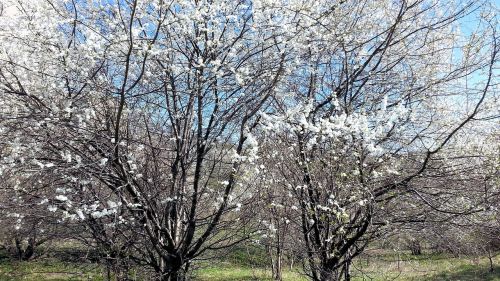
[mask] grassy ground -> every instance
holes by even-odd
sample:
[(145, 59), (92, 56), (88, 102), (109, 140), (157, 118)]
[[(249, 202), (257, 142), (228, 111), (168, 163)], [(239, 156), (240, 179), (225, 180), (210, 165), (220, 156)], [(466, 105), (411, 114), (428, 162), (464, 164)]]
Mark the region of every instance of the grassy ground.
[(27, 262), (9, 261), (4, 259), (0, 261), (0, 281), (19, 281), (23, 280), (32, 281), (46, 280), (55, 281), (70, 281), (97, 280), (95, 281), (105, 280), (103, 277), (104, 272), (95, 265), (85, 264), (66, 263), (55, 260), (31, 261)]
[[(500, 281), (500, 266), (495, 266), (493, 272), (489, 272), (489, 262), (487, 258), (470, 259), (466, 258), (457, 258), (441, 255), (423, 255), (419, 256), (401, 255), (384, 255), (367, 258), (362, 258), (358, 260), (353, 271), (355, 276), (354, 280), (423, 280), (427, 281), (450, 280), (475, 281)], [(495, 264), (500, 264), (500, 258), (495, 258)]]
[[(369, 258), (365, 257), (361, 258), (356, 261), (352, 270), (353, 280), (359, 281), (363, 280), (400, 280), (405, 281), (412, 280), (435, 281), (453, 280), (472, 281), (500, 281), (500, 256), (495, 259), (496, 266), (493, 272), (489, 272), (489, 264), (487, 258), (476, 259), (458, 258), (454, 258), (441, 255), (423, 255), (419, 256), (391, 255), (377, 255)], [(265, 269), (240, 265), (222, 263), (214, 266), (199, 269), (197, 272), (196, 280), (206, 281), (239, 280), (272, 280), (270, 272), (270, 269)], [(284, 280), (297, 281), (306, 279), (299, 274), (298, 270), (287, 270), (284, 274)]]
[[(474, 260), (463, 258), (454, 258), (436, 255), (411, 256), (382, 254), (358, 259), (353, 269), (353, 280), (359, 281), (364, 280), (422, 280), (426, 281), (451, 280), (474, 281), (500, 281), (500, 256), (495, 259), (496, 266), (494, 272), (489, 272), (488, 260), (484, 258)], [(66, 263), (56, 260), (42, 260), (27, 262), (16, 262), (3, 259), (0, 262), (0, 280), (16, 281), (20, 280), (37, 281), (47, 280), (56, 281), (71, 280), (75, 281), (86, 280), (103, 280), (104, 271), (95, 265), (87, 264)], [(230, 262), (225, 261), (199, 268), (194, 274), (194, 280), (203, 281), (212, 281), (222, 280), (226, 281), (249, 280), (271, 280), (270, 269), (262, 266), (249, 266), (236, 261)], [(299, 274), (298, 270), (287, 270), (284, 274), (284, 280), (297, 281), (306, 279)]]
[[(229, 264), (226, 264), (215, 267), (211, 267), (200, 269), (195, 273), (194, 280), (205, 281), (227, 281), (254, 280), (273, 280), (271, 274), (270, 269), (260, 268), (255, 268), (244, 266), (237, 266)], [(307, 280), (298, 273), (293, 271), (284, 271), (284, 280)]]

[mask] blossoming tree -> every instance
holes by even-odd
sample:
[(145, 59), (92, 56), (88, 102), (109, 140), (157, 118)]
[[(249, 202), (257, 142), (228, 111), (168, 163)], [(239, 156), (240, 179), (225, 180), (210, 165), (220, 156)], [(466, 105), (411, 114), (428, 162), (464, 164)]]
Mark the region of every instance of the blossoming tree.
[[(300, 228), (307, 257), (306, 273), (314, 280), (349, 279), (349, 264), (384, 224), (384, 205), (407, 191), (416, 180), (421, 178), (453, 136), (480, 113), (494, 83), (498, 49), (493, 15), (483, 14), (484, 21), (468, 37), (458, 30), (458, 21), (480, 8), (478, 1), (385, 0), (352, 1), (176, 0), (70, 0), (6, 0), (0, 18), (0, 120), (1, 146), (0, 175), (29, 179), (50, 175), (43, 204), (66, 220), (86, 223), (103, 244), (124, 243), (111, 248), (152, 269), (160, 280), (180, 280), (186, 275), (192, 260), (209, 251), (227, 247), (254, 235), (253, 185), (248, 181), (267, 173), (265, 187), (285, 189), (293, 200), (285, 212)], [(466, 99), (474, 104), (465, 112), (445, 111), (448, 102)], [(269, 182), (269, 175), (281, 175), (281, 180)], [(474, 85), (465, 82), (472, 76)], [(31, 186), (23, 186), (29, 195)]]

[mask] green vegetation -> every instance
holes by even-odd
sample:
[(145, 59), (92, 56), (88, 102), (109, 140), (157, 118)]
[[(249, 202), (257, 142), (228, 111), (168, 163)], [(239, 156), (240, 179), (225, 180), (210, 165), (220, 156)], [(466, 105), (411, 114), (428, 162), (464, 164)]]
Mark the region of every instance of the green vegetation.
[[(246, 266), (237, 266), (230, 264), (223, 264), (216, 267), (210, 267), (199, 269), (196, 273), (195, 280), (204, 281), (221, 281), (258, 280), (273, 280), (271, 274), (270, 269), (262, 268), (253, 268)], [(284, 280), (308, 280), (303, 277), (297, 272), (288, 270), (284, 272)]]
[(91, 264), (86, 264), (66, 263), (52, 259), (45, 260), (24, 262), (19, 261), (11, 261), (4, 259), (0, 261), (0, 281), (16, 281), (20, 280), (35, 281), (49, 280), (52, 281), (66, 281), (95, 280), (97, 281), (104, 280), (104, 272), (97, 265)]
[[(456, 258), (444, 255), (422, 255), (418, 256), (404, 255), (375, 255), (367, 259), (366, 257), (357, 260), (353, 273), (355, 281), (366, 280), (414, 280), (437, 281), (451, 280), (474, 281), (486, 280), (493, 281), (500, 281), (500, 266), (495, 267), (493, 272), (489, 272), (489, 263), (487, 258), (479, 258), (475, 259), (465, 258)], [(496, 265), (500, 263), (500, 257), (495, 260)]]
[[(357, 281), (366, 280), (400, 280), (404, 281), (411, 280), (438, 281), (450, 280), (475, 281), (500, 281), (500, 265), (495, 267), (493, 272), (489, 272), (488, 260), (485, 258), (471, 260), (466, 258), (454, 258), (441, 255), (403, 256), (399, 256), (400, 260), (398, 263), (398, 256), (384, 255), (377, 255), (369, 258), (358, 259), (353, 269), (353, 280)], [(271, 280), (270, 269), (254, 268), (239, 265), (224, 264), (211, 267), (209, 267), (198, 270), (196, 280), (208, 281), (213, 280)], [(307, 280), (295, 271), (287, 270), (284, 275), (284, 280), (296, 281), (301, 280)], [(500, 258), (496, 257), (495, 263), (500, 264)]]
[[(493, 272), (489, 272), (488, 258), (471, 259), (467, 258), (455, 258), (443, 255), (428, 255), (416, 256), (379, 253), (358, 259), (353, 267), (353, 280), (357, 281), (366, 280), (400, 280), (404, 281), (411, 280), (437, 281), (452, 280), (475, 281), (500, 281), (500, 256), (495, 259), (496, 265)], [(41, 281), (45, 280), (56, 281), (71, 280), (75, 281), (86, 280), (104, 280), (105, 270), (94, 264), (67, 263), (53, 259), (43, 259), (27, 262), (10, 261), (3, 258), (0, 262), (0, 280), (16, 281), (20, 280), (29, 281)], [(227, 256), (227, 260), (200, 266), (194, 273), (193, 280), (207, 281), (272, 280), (270, 270), (264, 266), (260, 266), (246, 264), (244, 253), (240, 251), (236, 251)], [(287, 268), (284, 273), (284, 280), (297, 281), (307, 280), (299, 272), (299, 268), (292, 270)]]

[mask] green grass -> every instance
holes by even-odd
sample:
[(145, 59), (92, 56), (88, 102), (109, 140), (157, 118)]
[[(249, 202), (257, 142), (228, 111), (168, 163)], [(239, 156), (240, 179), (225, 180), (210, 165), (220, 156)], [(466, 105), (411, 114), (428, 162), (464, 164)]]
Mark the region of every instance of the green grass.
[[(475, 259), (461, 258), (454, 258), (443, 255), (427, 255), (417, 256), (377, 253), (370, 257), (359, 258), (353, 265), (352, 272), (355, 281), (374, 280), (400, 280), (405, 281), (412, 280), (435, 281), (457, 280), (468, 281), (500, 281), (500, 256), (495, 259), (495, 267), (493, 272), (489, 272), (489, 264), (486, 258)], [(71, 280), (75, 281), (86, 280), (105, 280), (102, 268), (94, 264), (88, 264), (66, 263), (56, 259), (48, 259), (25, 262), (10, 261), (6, 259), (0, 259), (0, 281), (18, 281), (22, 280), (33, 281), (41, 281), (45, 280), (56, 281)], [(260, 280), (272, 280), (270, 268), (261, 265), (259, 260), (251, 265), (245, 263), (244, 254), (235, 252), (229, 260), (212, 263), (206, 263), (194, 272), (194, 280), (203, 281), (212, 281), (225, 280), (229, 281)], [(297, 281), (307, 280), (296, 270), (291, 270), (285, 267), (284, 280)]]
[[(366, 258), (360, 258), (356, 263), (356, 268), (353, 270), (354, 280), (400, 280), (404, 281), (411, 280), (436, 281), (454, 280), (473, 281), (500, 281), (500, 266), (496, 266), (493, 272), (489, 272), (489, 263), (487, 258), (469, 259), (471, 258), (455, 258), (444, 255), (423, 255), (419, 256), (403, 255), (399, 255), (399, 263), (398, 260), (398, 255), (384, 255), (372, 257), (367, 263)], [(500, 258), (495, 258), (495, 264), (500, 264)]]
[[(399, 263), (398, 260), (398, 255), (390, 254), (379, 254), (370, 258), (368, 262), (366, 258), (361, 258), (356, 261), (352, 269), (353, 280), (357, 281), (374, 280), (396, 280), (407, 281), (411, 280), (434, 281), (458, 280), (467, 281), (500, 281), (500, 257), (496, 258), (495, 263), (498, 265), (493, 272), (489, 272), (489, 267), (488, 260), (484, 258), (472, 260), (465, 258), (454, 258), (444, 255), (423, 255), (419, 256), (403, 255), (399, 255)], [(206, 281), (231, 280), (229, 281), (244, 280), (272, 280), (269, 268), (250, 267), (239, 264), (221, 263), (214, 266), (209, 266), (197, 270), (195, 280)], [(297, 270), (292, 271), (288, 269), (284, 273), (284, 280), (297, 281), (307, 279), (300, 275)]]
[(22, 280), (35, 281), (61, 281), (100, 280), (104, 280), (102, 271), (96, 265), (84, 264), (65, 263), (55, 260), (49, 259), (51, 260), (31, 261), (27, 262), (3, 260), (0, 261), (0, 281), (18, 281)]
[[(222, 264), (215, 267), (209, 267), (200, 269), (195, 272), (195, 280), (204, 281), (231, 281), (254, 280), (273, 280), (271, 274), (270, 269), (262, 268), (254, 268), (240, 265), (236, 266), (231, 264)], [(284, 280), (297, 281), (307, 280), (302, 276), (298, 273), (294, 271), (284, 271)]]

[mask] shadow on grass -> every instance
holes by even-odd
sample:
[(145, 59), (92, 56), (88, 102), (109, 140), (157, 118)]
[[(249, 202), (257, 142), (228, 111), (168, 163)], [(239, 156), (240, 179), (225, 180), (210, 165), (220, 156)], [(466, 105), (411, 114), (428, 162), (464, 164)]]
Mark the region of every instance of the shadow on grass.
[(44, 260), (20, 261), (4, 259), (0, 261), (0, 281), (69, 281), (104, 280), (102, 273), (95, 265), (87, 264), (66, 263), (56, 260), (52, 260), (48, 259)]
[(424, 281), (443, 281), (447, 280), (452, 281), (500, 281), (500, 266), (494, 266), (494, 270), (490, 273), (489, 269), (483, 266), (467, 265), (463, 265), (452, 271), (442, 272), (438, 274), (427, 277)]

